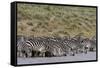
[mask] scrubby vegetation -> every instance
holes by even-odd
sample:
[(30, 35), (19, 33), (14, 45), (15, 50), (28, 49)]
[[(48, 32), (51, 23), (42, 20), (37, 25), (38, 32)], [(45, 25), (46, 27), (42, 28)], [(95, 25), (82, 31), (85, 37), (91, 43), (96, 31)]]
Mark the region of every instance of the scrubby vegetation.
[(17, 17), (18, 22), (17, 27), (18, 28), (17, 31), (17, 35), (32, 36), (58, 36), (62, 37), (64, 36), (68, 36), (70, 35), (72, 37), (79, 34), (83, 34), (86, 37), (91, 37), (95, 35), (96, 33), (96, 8), (90, 7), (80, 7), (66, 6), (62, 6), (48, 5), (44, 5), (28, 4), (18, 4), (17, 7), (18, 10)]

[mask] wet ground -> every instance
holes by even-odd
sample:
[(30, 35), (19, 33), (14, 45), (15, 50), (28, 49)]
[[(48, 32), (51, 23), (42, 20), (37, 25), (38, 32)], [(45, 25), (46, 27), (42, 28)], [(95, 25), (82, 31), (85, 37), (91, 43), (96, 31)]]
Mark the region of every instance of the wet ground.
[(61, 62), (66, 62), (79, 61), (93, 60), (96, 60), (96, 52), (88, 52), (87, 54), (81, 53), (83, 54), (77, 54), (74, 56), (69, 56), (55, 57), (41, 57), (27, 58), (17, 58), (17, 61), (18, 65), (25, 64), (31, 64), (44, 63), (48, 63)]

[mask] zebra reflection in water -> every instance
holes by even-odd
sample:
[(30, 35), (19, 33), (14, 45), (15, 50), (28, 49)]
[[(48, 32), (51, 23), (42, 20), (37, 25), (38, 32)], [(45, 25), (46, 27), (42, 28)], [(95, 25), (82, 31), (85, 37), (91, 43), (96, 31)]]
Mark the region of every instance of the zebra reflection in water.
[(92, 51), (90, 52), (96, 51), (96, 40), (92, 39), (84, 38), (72, 38), (68, 39), (67, 37), (62, 38), (64, 37), (30, 37), (18, 36), (17, 39), (17, 56), (20, 57), (55, 57), (66, 56), (70, 55), (71, 56), (75, 56), (76, 54), (83, 53), (87, 54), (87, 52)]

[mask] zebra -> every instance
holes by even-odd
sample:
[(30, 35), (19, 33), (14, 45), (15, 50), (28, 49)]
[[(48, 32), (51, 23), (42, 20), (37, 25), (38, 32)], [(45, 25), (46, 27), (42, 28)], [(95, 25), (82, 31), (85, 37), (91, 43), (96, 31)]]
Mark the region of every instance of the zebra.
[(70, 55), (74, 56), (75, 55), (76, 47), (75, 43), (70, 40), (66, 40), (68, 41), (65, 41), (66, 46), (68, 46), (70, 48), (69, 53)]
[(60, 44), (56, 42), (57, 41), (53, 39), (55, 38), (48, 38), (45, 43), (47, 47), (46, 48), (47, 51), (51, 52), (52, 55), (50, 56), (57, 56), (55, 57), (59, 56), (62, 56), (63, 55), (63, 51), (61, 47), (60, 48)]
[(63, 43), (58, 41), (55, 42), (54, 40), (54, 42), (57, 48), (56, 48), (58, 52), (58, 56), (67, 56), (66, 51), (67, 53), (67, 50)]
[(63, 40), (65, 45), (68, 47), (69, 47), (69, 52), (68, 50), (69, 55), (75, 56), (75, 54), (77, 54), (84, 49), (82, 49), (83, 47), (83, 45), (81, 45), (79, 40), (77, 39), (72, 38), (69, 40)]
[(17, 56), (20, 57), (31, 57), (31, 50), (30, 46), (27, 45), (25, 41), (26, 41), (25, 38), (26, 37), (20, 36), (22, 37), (18, 37), (17, 42)]
[(22, 50), (22, 46), (24, 43), (23, 42), (24, 40), (22, 39), (25, 39), (21, 36), (17, 36), (17, 55), (18, 57), (22, 57), (23, 55)]
[(86, 37), (82, 34), (84, 33), (79, 33), (79, 34), (73, 37), (72, 37), (70, 41), (74, 42), (76, 46), (77, 50), (76, 49), (76, 53), (83, 53), (84, 51), (84, 44), (83, 46), (82, 42), (85, 38)]
[[(68, 55), (70, 51), (70, 47), (68, 46), (67, 45), (65, 41), (65, 39), (61, 38), (58, 38), (56, 42), (57, 42), (60, 47), (63, 51), (63, 55), (66, 56)], [(69, 40), (67, 39), (66, 39), (67, 42)]]
[(91, 42), (89, 38), (86, 38), (82, 40), (81, 43), (83, 46), (84, 53), (87, 54), (87, 53), (90, 49), (91, 48), (91, 44), (92, 40)]
[[(56, 44), (57, 45), (53, 45), (53, 46), (57, 46), (58, 47), (57, 50), (60, 50), (58, 49), (62, 50), (62, 53), (61, 51), (59, 55), (62, 56), (66, 56), (72, 52), (74, 54), (72, 54), (74, 57), (75, 53), (74, 55), (75, 48), (70, 46), (72, 45), (72, 43), (69, 39), (63, 38), (65, 39), (58, 37), (54, 37), (50, 39), (53, 41), (49, 44), (53, 43), (52, 42)], [(74, 47), (75, 42), (73, 45)], [(76, 46), (75, 45), (75, 47), (76, 47)]]
[(32, 53), (32, 57), (44, 57), (45, 55), (45, 44), (43, 43), (43, 39), (38, 37), (34, 37), (36, 38), (28, 39), (26, 42), (26, 44), (30, 46), (32, 50), (31, 53)]
[[(54, 41), (56, 42), (54, 43), (58, 44), (56, 45), (60, 47), (59, 48), (63, 51), (60, 53), (63, 53), (59, 55), (66, 56), (70, 53), (71, 49), (72, 48), (68, 46), (66, 42), (69, 40), (69, 38), (68, 40), (65, 36), (64, 38), (60, 37), (56, 37), (52, 39)], [(65, 40), (66, 40), (66, 41), (65, 42)]]
[(91, 45), (90, 50), (90, 51), (94, 52), (92, 51), (96, 51), (96, 43), (97, 45), (96, 40), (96, 36), (93, 36), (90, 40)]
[(95, 52), (96, 50), (96, 42), (94, 40), (90, 40), (91, 45), (89, 51)]
[[(29, 55), (28, 51), (29, 52), (31, 53), (30, 55), (31, 57), (35, 56), (33, 57), (38, 56), (48, 56), (46, 57), (51, 56), (58, 56), (59, 55), (60, 57), (60, 53), (59, 53), (61, 50), (60, 46), (57, 46), (59, 45), (55, 42), (51, 40), (50, 39), (50, 38), (46, 38), (36, 37), (32, 38), (32, 37), (27, 39), (26, 41), (25, 37), (18, 37), (17, 43), (17, 47), (18, 53), (17, 51), (19, 57), (22, 53), (23, 58), (24, 57), (28, 57)], [(48, 41), (46, 40), (48, 39)]]
[(70, 55), (75, 56), (75, 54), (79, 53), (83, 53), (83, 51), (86, 55), (88, 51), (96, 51), (96, 39), (93, 37), (92, 39), (86, 38), (84, 38), (80, 36), (75, 37), (71, 38), (63, 37), (31, 37), (17, 36), (17, 56), (20, 57), (57, 57)]

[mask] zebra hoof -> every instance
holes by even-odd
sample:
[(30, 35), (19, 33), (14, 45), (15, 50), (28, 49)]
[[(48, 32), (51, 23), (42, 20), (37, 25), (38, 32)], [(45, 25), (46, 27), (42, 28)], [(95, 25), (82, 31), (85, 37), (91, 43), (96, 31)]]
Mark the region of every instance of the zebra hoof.
[(87, 52), (84, 53), (87, 54)]
[(75, 56), (75, 54), (72, 54), (72, 56)]
[(68, 56), (66, 54), (63, 56)]

